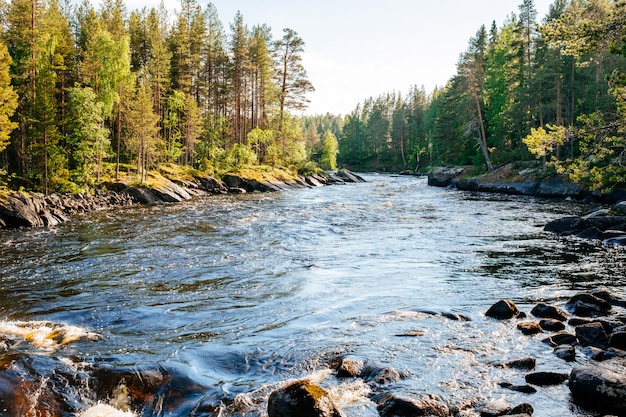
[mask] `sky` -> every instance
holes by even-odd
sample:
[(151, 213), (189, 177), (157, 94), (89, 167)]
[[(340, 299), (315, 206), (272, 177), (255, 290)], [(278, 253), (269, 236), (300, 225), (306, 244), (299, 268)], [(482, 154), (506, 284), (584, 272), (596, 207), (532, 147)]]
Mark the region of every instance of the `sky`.
[[(212, 0), (227, 32), (237, 12), (241, 12), (245, 24), (251, 28), (259, 23), (271, 26), (274, 39), (281, 39), (284, 28), (294, 29), (306, 44), (302, 62), (316, 91), (308, 95), (310, 105), (304, 114), (349, 114), (363, 101), (392, 91), (406, 93), (411, 86), (423, 87), (428, 94), (437, 86), (443, 86), (455, 73), (459, 55), (467, 49), (469, 40), (483, 24), (489, 29), (494, 20), (499, 28), (512, 13), (518, 14), (521, 0), (265, 0)], [(539, 23), (545, 16), (554, 0), (535, 0)], [(129, 9), (157, 6), (160, 0), (132, 0), (127, 3)], [(172, 12), (180, 8), (177, 0), (164, 0), (167, 9)], [(209, 0), (197, 0), (204, 8)]]

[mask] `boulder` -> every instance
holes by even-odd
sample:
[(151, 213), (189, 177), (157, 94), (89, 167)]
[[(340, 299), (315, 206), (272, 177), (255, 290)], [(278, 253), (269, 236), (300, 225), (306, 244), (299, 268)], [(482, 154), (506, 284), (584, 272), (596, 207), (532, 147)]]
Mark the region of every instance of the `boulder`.
[(573, 369), (570, 378), (569, 387), (573, 397), (576, 402), (586, 407), (605, 413), (613, 413), (621, 415), (626, 414), (626, 367), (623, 359), (614, 359), (600, 364), (578, 367)]
[(531, 311), (532, 315), (538, 318), (552, 319), (557, 320), (562, 322), (567, 320), (568, 315), (565, 311), (557, 307), (540, 303), (535, 306)]
[(344, 415), (339, 409), (327, 392), (319, 386), (309, 381), (304, 380), (302, 381), (297, 381), (274, 391), (270, 394), (268, 402), (268, 417), (343, 417)]
[(10, 194), (0, 197), (0, 217), (7, 228), (30, 227), (39, 227), (45, 224), (38, 214), (38, 209), (32, 199), (23, 193), (10, 193)]
[(579, 293), (570, 298), (566, 304), (565, 307), (575, 315), (585, 317), (597, 317), (610, 315), (613, 312), (611, 304), (603, 299), (589, 293)]
[(526, 382), (533, 385), (541, 386), (545, 386), (558, 385), (564, 382), (569, 378), (568, 374), (553, 372), (535, 372), (526, 375), (525, 378)]
[(378, 405), (378, 409), (380, 417), (410, 417), (419, 416), (442, 417), (451, 417), (452, 414), (448, 406), (444, 404), (438, 399), (432, 396), (428, 396), (418, 399), (414, 399), (405, 397), (391, 396), (386, 396)]
[(342, 358), (336, 369), (337, 377), (341, 378), (352, 377), (358, 377), (362, 374), (364, 367), (364, 361), (356, 359)]
[(398, 371), (389, 367), (384, 368), (371, 368), (363, 370), (362, 375), (365, 381), (371, 384), (381, 385), (385, 385), (395, 383), (400, 381), (402, 377)]
[(565, 331), (561, 331), (556, 333), (545, 339), (541, 341), (553, 347), (563, 345), (572, 345), (577, 343), (577, 337)]
[(496, 417), (505, 415), (509, 413), (512, 409), (512, 408), (507, 402), (502, 399), (498, 399), (489, 402), (481, 409), (480, 414), (481, 417)]
[(614, 306), (626, 307), (626, 299), (623, 298), (605, 289), (595, 290), (590, 293), (593, 296), (604, 300)]
[(596, 322), (591, 323), (582, 325), (576, 327), (576, 336), (579, 342), (583, 346), (592, 346), (597, 347), (601, 349), (606, 349), (608, 342), (608, 337), (603, 327), (600, 323)]
[(534, 322), (521, 322), (517, 324), (518, 331), (519, 330), (525, 335), (534, 335), (540, 333), (544, 332), (543, 331), (541, 327), (538, 323)]
[(575, 360), (576, 358), (576, 351), (573, 345), (562, 345), (555, 348), (554, 349), (554, 354), (559, 358), (566, 361), (567, 362), (571, 362)]
[(556, 332), (561, 331), (565, 329), (565, 324), (561, 321), (554, 319), (542, 319), (539, 323), (540, 327), (545, 331), (549, 331)]
[(612, 348), (613, 348), (626, 351), (626, 331), (621, 331), (611, 334), (611, 335), (608, 341), (608, 345)]
[(506, 300), (500, 300), (489, 308), (485, 314), (486, 316), (501, 320), (510, 319), (519, 316), (520, 312), (517, 307), (512, 301)]

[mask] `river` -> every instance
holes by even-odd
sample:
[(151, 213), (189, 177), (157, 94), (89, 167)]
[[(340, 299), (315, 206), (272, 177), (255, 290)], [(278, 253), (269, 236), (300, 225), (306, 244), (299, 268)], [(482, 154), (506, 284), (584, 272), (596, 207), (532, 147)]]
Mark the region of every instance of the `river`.
[[(544, 233), (543, 226), (548, 220), (594, 208), (573, 202), (471, 193), (428, 187), (424, 178), (366, 174), (366, 183), (280, 192), (199, 198), (180, 204), (125, 208), (88, 214), (53, 228), (0, 232), (0, 341), (6, 345), (0, 352), (0, 409), (11, 410), (11, 385), (18, 386), (24, 397), (21, 415), (41, 415), (47, 401), (64, 404), (53, 415), (76, 416), (106, 401), (123, 411), (130, 400), (112, 401), (120, 392), (98, 383), (98, 375), (127, 375), (126, 383), (137, 377), (152, 391), (129, 406), (140, 416), (264, 416), (268, 392), (286, 381), (310, 376), (333, 393), (347, 416), (377, 416), (376, 405), (369, 399), (372, 388), (359, 380), (338, 380), (329, 370), (343, 354), (362, 359), (375, 366), (395, 368), (404, 378), (381, 390), (414, 397), (433, 393), (453, 405), (472, 404), (477, 409), (488, 400), (503, 398), (511, 404), (532, 403), (538, 416), (589, 416), (570, 403), (568, 386), (546, 387), (531, 395), (501, 389), (499, 382), (524, 383), (524, 373), (495, 365), (529, 355), (537, 358), (537, 370), (567, 372), (585, 357), (570, 365), (556, 358), (539, 336), (522, 336), (513, 322), (498, 322), (483, 316), (489, 306), (505, 297), (527, 312), (539, 301), (560, 305), (579, 290), (602, 287), (624, 296), (626, 252), (622, 249)], [(453, 320), (439, 313), (460, 314), (470, 320)], [(142, 380), (156, 374), (153, 382)]]

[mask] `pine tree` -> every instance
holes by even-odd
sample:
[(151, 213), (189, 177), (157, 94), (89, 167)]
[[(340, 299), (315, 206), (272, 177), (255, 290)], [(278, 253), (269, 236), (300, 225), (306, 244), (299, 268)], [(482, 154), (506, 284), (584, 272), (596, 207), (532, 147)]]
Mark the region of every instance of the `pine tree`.
[(297, 110), (303, 110), (308, 104), (308, 100), (306, 94), (314, 91), (314, 87), (308, 79), (306, 71), (302, 63), (302, 54), (304, 50), (305, 43), (294, 30), (287, 28), (283, 30), (283, 38), (275, 43), (274, 50), (277, 70), (276, 77), (276, 84), (279, 89), (279, 115), (278, 130), (283, 132), (285, 113), (288, 109)]
[(144, 183), (146, 179), (148, 171), (159, 158), (164, 149), (163, 143), (159, 136), (159, 127), (158, 126), (159, 116), (153, 112), (153, 99), (146, 82), (141, 81), (136, 96), (131, 102), (129, 107), (129, 111), (126, 119), (129, 131), (128, 146), (135, 154), (137, 159), (137, 172), (140, 178), (140, 182)]
[(7, 46), (4, 42), (0, 41), (0, 153), (4, 151), (9, 144), (11, 132), (17, 127), (17, 123), (10, 120), (18, 106), (18, 97), (11, 84), (10, 73), (9, 69), (11, 64), (11, 57), (8, 52)]

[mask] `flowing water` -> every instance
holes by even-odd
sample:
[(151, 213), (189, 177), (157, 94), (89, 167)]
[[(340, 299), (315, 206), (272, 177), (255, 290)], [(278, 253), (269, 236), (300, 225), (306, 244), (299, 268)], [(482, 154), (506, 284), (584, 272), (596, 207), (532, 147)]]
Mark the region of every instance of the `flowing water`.
[[(332, 393), (347, 416), (377, 416), (372, 395), (383, 392), (415, 397), (433, 393), (453, 405), (464, 406), (468, 414), (490, 400), (503, 398), (511, 404), (530, 402), (539, 416), (590, 416), (571, 404), (567, 385), (543, 388), (531, 396), (502, 389), (498, 383), (524, 384), (524, 372), (498, 367), (500, 363), (527, 356), (537, 357), (537, 370), (568, 372), (585, 357), (570, 365), (556, 358), (539, 336), (522, 336), (513, 322), (498, 322), (483, 316), (490, 305), (506, 297), (528, 312), (539, 301), (560, 305), (579, 290), (602, 287), (623, 295), (625, 250), (575, 239), (563, 239), (543, 232), (543, 225), (553, 218), (592, 209), (573, 202), (461, 192), (427, 186), (424, 178), (368, 175), (366, 183), (273, 193), (200, 198), (182, 204), (127, 208), (90, 214), (51, 229), (4, 231), (0, 237), (0, 415), (125, 416), (264, 416), (268, 393), (292, 379), (312, 378)], [(374, 386), (355, 379), (339, 380), (330, 371), (338, 358), (347, 355), (375, 366), (395, 368), (403, 379), (385, 386)], [(453, 320), (458, 314), (470, 320)]]

